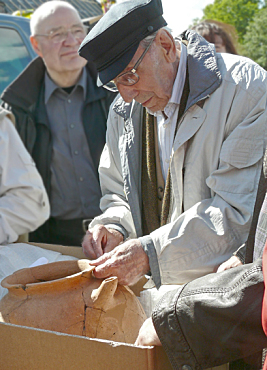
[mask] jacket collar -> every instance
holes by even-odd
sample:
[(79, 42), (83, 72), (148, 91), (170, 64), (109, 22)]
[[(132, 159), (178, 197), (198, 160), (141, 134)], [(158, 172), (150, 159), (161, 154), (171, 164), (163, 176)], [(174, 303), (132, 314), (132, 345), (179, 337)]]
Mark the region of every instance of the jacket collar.
[(33, 108), (36, 103), (36, 99), (39, 95), (40, 87), (42, 84), (44, 77), (45, 70), (45, 66), (41, 57), (36, 57), (24, 70), (4, 91), (1, 97), (3, 101), (9, 104), (15, 105), (20, 108), (29, 109)]
[[(188, 30), (177, 37), (182, 41), (184, 41), (187, 45), (187, 59), (189, 75), (189, 83), (190, 91), (186, 106), (186, 110), (193, 105), (203, 100), (203, 101), (220, 86), (222, 78), (219, 70), (217, 64), (215, 47), (211, 44), (207, 42), (204, 38), (194, 31)], [(130, 116), (132, 103), (125, 103), (120, 95), (113, 107), (113, 109), (117, 114), (121, 116), (126, 120)]]
[(187, 41), (187, 52), (188, 56), (187, 59), (189, 75), (189, 82), (190, 92), (187, 103), (186, 110), (190, 107), (201, 100), (205, 99), (219, 87), (222, 81), (221, 74), (218, 68), (217, 63), (215, 47), (207, 41), (195, 31), (187, 30), (178, 37), (179, 39)]
[[(39, 96), (43, 85), (46, 68), (44, 63), (41, 57), (36, 57), (24, 70), (4, 91), (1, 97), (3, 101), (13, 106), (14, 105), (25, 110), (29, 110), (34, 111)], [(87, 98), (86, 103), (90, 103), (99, 99), (107, 97), (106, 89), (97, 87), (96, 80), (97, 72), (92, 64), (87, 63), (86, 67), (88, 74), (91, 78), (87, 78)]]
[[(118, 97), (113, 106), (113, 110), (125, 120), (126, 120), (130, 117), (133, 104), (133, 102), (131, 103), (126, 103), (120, 95), (118, 95)], [(134, 105), (136, 105), (135, 103)]]

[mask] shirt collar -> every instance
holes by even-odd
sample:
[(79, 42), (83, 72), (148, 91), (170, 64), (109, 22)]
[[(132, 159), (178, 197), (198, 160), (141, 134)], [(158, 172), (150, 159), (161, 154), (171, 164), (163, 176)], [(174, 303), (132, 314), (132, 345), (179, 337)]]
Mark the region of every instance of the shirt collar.
[(181, 42), (180, 41), (181, 48), (181, 52), (178, 70), (177, 73), (174, 83), (172, 93), (172, 95), (168, 103), (168, 104), (171, 103), (180, 104), (182, 93), (184, 86), (186, 74), (187, 49), (186, 46)]
[[(187, 53), (187, 49), (185, 45), (181, 42), (178, 40), (180, 43), (181, 52), (178, 70), (176, 76), (173, 86), (171, 98), (170, 98), (168, 103), (164, 109), (164, 113), (169, 117), (173, 112), (176, 106), (180, 104), (180, 102), (184, 86), (186, 74)], [(151, 114), (155, 116), (162, 116), (162, 112), (158, 111), (153, 113), (149, 111), (149, 109), (146, 110)]]
[[(44, 79), (45, 85), (45, 104), (47, 104), (47, 103), (54, 91), (58, 89), (59, 90), (63, 91), (50, 77), (46, 70), (45, 75), (45, 81)], [(83, 70), (81, 76), (79, 80), (76, 84), (74, 90), (73, 88), (72, 94), (77, 88), (77, 86), (80, 86), (83, 90), (83, 94), (84, 100), (86, 97), (87, 79), (87, 75), (86, 68), (83, 68)]]

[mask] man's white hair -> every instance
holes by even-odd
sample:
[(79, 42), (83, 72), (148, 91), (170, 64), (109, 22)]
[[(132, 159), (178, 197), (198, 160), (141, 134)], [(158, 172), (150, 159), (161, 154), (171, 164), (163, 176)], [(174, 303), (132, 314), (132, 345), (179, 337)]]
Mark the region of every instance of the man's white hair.
[[(140, 43), (143, 48), (146, 48), (149, 44), (151, 40), (155, 38), (159, 30), (157, 30), (157, 31), (148, 36), (141, 41)], [(167, 31), (172, 35), (172, 29), (167, 26), (163, 27), (160, 29), (165, 29)], [(175, 42), (176, 44), (176, 39)]]
[(77, 10), (69, 3), (65, 1), (59, 0), (52, 0), (44, 3), (39, 6), (34, 12), (31, 17), (30, 23), (31, 33), (32, 37), (33, 36), (39, 33), (38, 29), (41, 23), (48, 17), (54, 13), (59, 8), (68, 8), (75, 11), (78, 15), (80, 17)]

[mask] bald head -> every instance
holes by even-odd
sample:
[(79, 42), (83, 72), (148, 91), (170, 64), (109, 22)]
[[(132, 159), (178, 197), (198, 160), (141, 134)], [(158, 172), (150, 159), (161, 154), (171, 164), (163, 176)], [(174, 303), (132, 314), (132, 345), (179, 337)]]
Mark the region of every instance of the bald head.
[(80, 19), (80, 17), (76, 9), (69, 3), (64, 1), (58, 0), (51, 0), (53, 1), (48, 1), (39, 6), (34, 12), (31, 17), (30, 23), (31, 33), (33, 36), (39, 33), (40, 33), (40, 28), (44, 21), (45, 21), (58, 10), (63, 9), (69, 9), (77, 13), (78, 18)]
[(86, 63), (86, 60), (80, 57), (77, 52), (82, 41), (86, 34), (82, 21), (78, 13), (74, 7), (65, 1), (55, 1), (51, 0), (44, 3), (34, 12), (31, 21), (31, 30), (32, 34), (30, 38), (33, 47), (35, 51), (43, 60), (50, 78), (60, 87), (67, 87), (75, 85), (81, 75), (82, 70)]

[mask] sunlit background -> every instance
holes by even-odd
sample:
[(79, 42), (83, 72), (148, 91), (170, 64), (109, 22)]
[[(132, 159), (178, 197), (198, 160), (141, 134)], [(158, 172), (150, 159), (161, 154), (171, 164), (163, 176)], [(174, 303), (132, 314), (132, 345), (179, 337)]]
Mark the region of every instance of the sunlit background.
[(173, 31), (174, 34), (179, 34), (189, 27), (193, 23), (193, 19), (198, 18), (202, 18), (203, 14), (202, 9), (204, 9), (207, 4), (213, 3), (213, 0), (188, 0), (184, 1), (168, 0), (162, 0), (164, 15), (165, 20), (167, 21), (169, 26)]

